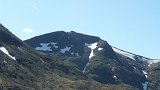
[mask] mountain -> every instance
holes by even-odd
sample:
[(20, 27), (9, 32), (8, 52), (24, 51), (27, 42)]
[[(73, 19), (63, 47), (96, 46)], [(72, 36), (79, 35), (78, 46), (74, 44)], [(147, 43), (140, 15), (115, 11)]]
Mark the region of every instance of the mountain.
[[(68, 65), (70, 65), (79, 70), (84, 75), (88, 78), (90, 78), (98, 82), (107, 85), (105, 84), (118, 85), (123, 84), (135, 87), (136, 88), (142, 90), (147, 90), (147, 88), (152, 90), (159, 89), (159, 87), (153, 88), (154, 84), (159, 85), (158, 81), (153, 83), (152, 82), (154, 77), (154, 80), (159, 77), (159, 73), (155, 76), (147, 74), (150, 73), (154, 70), (149, 69), (151, 68), (160, 61), (160, 60), (155, 60), (138, 55), (113, 47), (103, 40), (98, 37), (83, 34), (72, 31), (70, 32), (58, 31), (56, 32), (50, 33), (34, 37), (30, 39), (23, 41), (32, 47), (34, 49), (42, 52), (47, 54), (51, 56), (58, 55), (59, 59), (59, 60)], [(149, 80), (150, 78), (151, 76), (151, 80)]]
[(67, 59), (70, 60), (70, 58), (65, 57), (61, 57), (60, 58), (58, 54), (52, 54), (52, 55), (41, 52), (36, 51), (26, 44), (21, 40), (14, 35), (6, 28), (1, 24), (0, 25), (0, 90), (103, 90), (110, 89), (110, 90), (119, 88), (123, 90), (127, 90), (127, 89), (131, 90), (136, 89), (135, 87), (128, 85), (124, 84), (116, 85), (109, 85), (100, 83), (90, 78), (89, 78), (85, 75), (79, 70), (75, 67), (66, 63), (63, 62), (63, 60), (67, 61)]
[(10, 31), (1, 24), (0, 25), (0, 85), (0, 90), (147, 90), (145, 89), (152, 90), (158, 90), (160, 85), (159, 81), (160, 75), (160, 64), (158, 59), (152, 59), (148, 58), (138, 55), (113, 47), (103, 40), (98, 37), (77, 33), (73, 31), (71, 32), (64, 32), (62, 31), (50, 33), (35, 37), (25, 41), (24, 42), (11, 33)]

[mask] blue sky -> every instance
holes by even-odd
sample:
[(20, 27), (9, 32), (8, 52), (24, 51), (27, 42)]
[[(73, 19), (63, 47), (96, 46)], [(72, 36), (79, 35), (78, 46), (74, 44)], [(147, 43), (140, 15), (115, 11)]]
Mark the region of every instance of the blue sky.
[(160, 0), (1, 0), (0, 7), (0, 22), (16, 35), (23, 40), (39, 35), (46, 33), (63, 30), (64, 31), (74, 31), (91, 35), (98, 36), (105, 40), (107, 40), (110, 45), (138, 54), (148, 57), (153, 58), (160, 58), (160, 47), (159, 49), (160, 43)]

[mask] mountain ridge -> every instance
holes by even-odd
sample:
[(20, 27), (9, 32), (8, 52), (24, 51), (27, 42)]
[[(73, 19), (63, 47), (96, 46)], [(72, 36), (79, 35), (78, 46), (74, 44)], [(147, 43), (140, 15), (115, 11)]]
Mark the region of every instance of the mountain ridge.
[[(60, 32), (67, 33), (74, 33), (81, 34), (83, 33), (79, 33), (74, 31), (64, 32), (66, 31), (53, 31), (55, 32), (46, 33), (32, 37), (32, 38), (24, 40), (22, 41), (26, 42), (31, 39), (36, 38), (40, 36), (44, 36), (48, 34)], [(111, 47), (118, 49), (121, 51), (131, 54), (139, 56), (147, 59), (154, 60), (160, 60), (160, 59), (156, 58), (148, 58), (148, 57), (136, 54), (129, 51), (123, 50), (117, 47), (111, 45)], [(96, 36), (92, 36), (92, 37), (96, 37), (102, 40), (101, 38)], [(82, 34), (85, 35), (90, 36), (92, 35)]]

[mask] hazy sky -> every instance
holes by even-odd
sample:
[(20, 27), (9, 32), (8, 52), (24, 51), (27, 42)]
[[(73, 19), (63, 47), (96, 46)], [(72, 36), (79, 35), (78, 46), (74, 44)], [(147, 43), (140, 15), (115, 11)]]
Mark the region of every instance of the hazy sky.
[(23, 40), (30, 38), (34, 36), (39, 35), (46, 33), (62, 30), (65, 31), (74, 31), (87, 34), (92, 35), (98, 36), (105, 40), (107, 40), (110, 45), (141, 55), (152, 58), (160, 58), (160, 4), (160, 0), (0, 0), (0, 22), (16, 35)]

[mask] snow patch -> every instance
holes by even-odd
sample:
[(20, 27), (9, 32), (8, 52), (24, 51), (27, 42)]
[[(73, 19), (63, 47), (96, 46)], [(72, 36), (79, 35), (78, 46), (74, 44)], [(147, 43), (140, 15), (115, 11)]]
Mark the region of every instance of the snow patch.
[(103, 48), (98, 48), (98, 52), (99, 51), (103, 50)]
[(160, 60), (157, 59), (153, 60), (155, 59), (151, 60), (146, 61), (150, 64), (152, 64), (160, 62)]
[(97, 48), (97, 44), (99, 43), (96, 43), (98, 42), (94, 43), (87, 47), (91, 48), (91, 52), (89, 58), (90, 60), (94, 55), (94, 54), (93, 50)]
[(133, 66), (134, 70), (135, 69), (137, 68)]
[(95, 42), (97, 43), (94, 43), (89, 46), (88, 47), (92, 49), (92, 50), (97, 48), (97, 44), (99, 43)]
[(62, 50), (60, 52), (64, 54), (66, 51), (70, 51), (71, 47), (69, 47), (65, 46), (67, 47), (63, 49), (59, 49)]
[(76, 56), (79, 56), (78, 52), (77, 54), (76, 52)]
[(58, 48), (59, 47), (55, 45), (58, 43), (52, 42), (49, 44), (53, 45), (54, 48)]
[(51, 43), (40, 43), (41, 47), (36, 47), (35, 50), (46, 51), (52, 51), (51, 47), (47, 46)]
[(89, 56), (89, 60), (90, 59), (94, 56), (94, 54), (93, 50), (92, 50)]
[(46, 62), (41, 58), (40, 59), (42, 62)]
[(148, 78), (147, 72), (143, 70), (142, 71), (146, 78)]
[(143, 87), (143, 90), (147, 90), (148, 81), (147, 83), (147, 81), (144, 83), (142, 83)]
[(117, 76), (113, 76), (114, 79), (117, 79)]
[(113, 48), (112, 46), (112, 48), (115, 52), (125, 56), (131, 58), (129, 59), (135, 60), (135, 55), (125, 52), (122, 51), (116, 48)]
[(148, 67), (151, 67), (151, 64), (149, 64)]
[(72, 55), (79, 56), (79, 54), (77, 53), (71, 52), (73, 53), (69, 53)]
[(79, 54), (77, 53), (72, 52), (71, 55), (74, 55), (79, 56)]
[(5, 61), (1, 62), (7, 64), (7, 61), (3, 60)]
[(16, 58), (10, 55), (6, 48), (4, 47), (0, 47), (0, 50), (7, 55), (14, 60), (16, 60)]
[(73, 51), (71, 54), (72, 55), (74, 55)]

